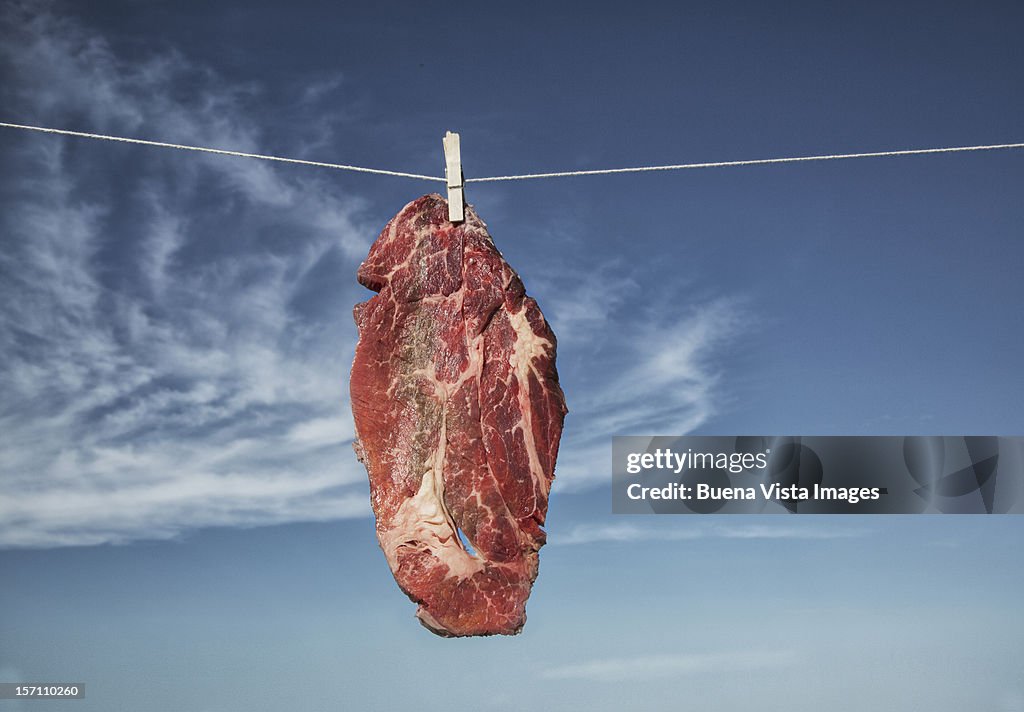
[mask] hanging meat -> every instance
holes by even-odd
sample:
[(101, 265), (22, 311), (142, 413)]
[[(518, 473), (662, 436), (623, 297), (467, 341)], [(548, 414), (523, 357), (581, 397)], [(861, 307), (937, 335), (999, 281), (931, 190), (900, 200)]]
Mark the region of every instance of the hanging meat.
[(350, 388), (357, 439), (354, 448), (368, 472), (378, 540), (398, 585), (418, 606), (417, 616), (428, 629), (442, 636), (517, 634), (526, 621), (525, 605), (538, 571), (538, 552), (545, 542), (544, 524), (566, 406), (555, 368), (556, 339), (534, 300), (526, 295), (520, 278), (504, 260), (475, 211), (467, 206), (464, 223), (449, 223), (447, 202), (435, 193), (413, 201), (388, 223), (358, 270), (358, 282), (379, 294), (354, 308), (359, 333)]

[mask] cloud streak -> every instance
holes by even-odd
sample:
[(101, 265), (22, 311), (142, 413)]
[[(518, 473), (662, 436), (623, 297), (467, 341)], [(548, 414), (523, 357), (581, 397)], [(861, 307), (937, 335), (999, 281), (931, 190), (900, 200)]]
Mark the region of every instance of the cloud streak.
[(838, 526), (823, 527), (819, 525), (763, 524), (706, 525), (700, 522), (682, 523), (675, 521), (668, 525), (640, 525), (628, 522), (578, 524), (562, 536), (553, 531), (548, 542), (553, 545), (581, 545), (618, 542), (629, 543), (707, 539), (765, 539), (828, 540), (863, 537), (871, 534), (870, 530)]
[(570, 410), (556, 473), (556, 489), (564, 492), (583, 491), (611, 480), (611, 437), (615, 435), (665, 433), (682, 435), (694, 431), (717, 413), (722, 397), (721, 373), (715, 362), (724, 348), (730, 347), (749, 321), (739, 300), (722, 297), (694, 303), (680, 286), (660, 285), (657, 289), (645, 288), (616, 262), (561, 269), (549, 280), (558, 284), (558, 289), (545, 286), (542, 273), (540, 291), (550, 293), (541, 302), (559, 338), (560, 370), (568, 394)]
[(644, 656), (600, 659), (554, 667), (542, 672), (541, 677), (551, 680), (578, 680), (603, 683), (638, 681), (689, 676), (732, 675), (738, 673), (791, 667), (797, 664), (799, 658), (790, 651), (777, 650), (773, 651), (741, 651), (721, 653), (706, 653)]
[[(345, 195), (308, 173), (288, 172), (250, 161), (188, 157), (46, 137), (20, 136), (7, 147), (0, 290), (5, 306), (0, 322), (3, 448), (0, 457), (0, 547), (94, 544), (175, 535), (194, 527), (322, 520), (368, 514), (364, 475), (351, 454), (346, 377), (353, 344), (348, 312), (361, 295), (341, 277), (331, 282), (332, 267), (351, 275), (373, 232), (360, 223), (361, 199)], [(50, 123), (176, 138), (244, 149), (254, 149), (262, 131), (245, 116), (249, 87), (232, 86), (172, 51), (128, 63), (102, 39), (50, 12), (11, 4), (4, 10), (2, 59), (14, 81), (4, 87), (5, 105), (19, 107), (23, 118), (44, 117)], [(312, 103), (325, 92), (315, 86), (305, 99)]]

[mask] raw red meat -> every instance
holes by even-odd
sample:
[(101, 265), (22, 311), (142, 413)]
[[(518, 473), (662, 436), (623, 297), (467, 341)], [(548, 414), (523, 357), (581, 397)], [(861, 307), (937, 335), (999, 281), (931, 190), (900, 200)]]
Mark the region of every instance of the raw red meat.
[(545, 542), (544, 521), (566, 406), (555, 368), (556, 340), (534, 300), (526, 296), (520, 279), (495, 248), (483, 222), (468, 205), (464, 224), (449, 223), (446, 200), (433, 193), (410, 203), (384, 228), (358, 272), (359, 283), (379, 293), (353, 310), (360, 335), (351, 376), (351, 395), (357, 438), (354, 449), (368, 471), (378, 539), (399, 587), (420, 605), (416, 614), (425, 626), (443, 637), (519, 633), (525, 621), (525, 605), (538, 570), (538, 552)]

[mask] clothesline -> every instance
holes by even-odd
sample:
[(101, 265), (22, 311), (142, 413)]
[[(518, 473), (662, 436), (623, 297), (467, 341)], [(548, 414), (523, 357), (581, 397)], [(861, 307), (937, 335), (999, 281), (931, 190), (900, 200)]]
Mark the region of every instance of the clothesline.
[(739, 160), (625, 168), (558, 172), (479, 178), (467, 178), (465, 182), (490, 182), (578, 176), (599, 175), (706, 168), (745, 166), (786, 163), (863, 158), (900, 156), (1020, 148), (1024, 148), (1024, 143), (1005, 144), (885, 151), (861, 153), (837, 154), (776, 158)]
[[(485, 177), (466, 178), (464, 183), (496, 182), (504, 181), (645, 172), (790, 163), (861, 158), (902, 156), (947, 153), (1024, 148), (1024, 142), (999, 144), (835, 154), (695, 163), (589, 170), (568, 171)], [(1, 127), (151, 146), (240, 157), (350, 171), (441, 182), (446, 182), (446, 178), (412, 173), (285, 157), (140, 139), (0, 122)]]
[(58, 129), (0, 122), (0, 126), (4, 127), (79, 137), (105, 140), (182, 150), (217, 154), (320, 167), (351, 171), (444, 182), (443, 178), (410, 173), (299, 159), (236, 151), (163, 142)]

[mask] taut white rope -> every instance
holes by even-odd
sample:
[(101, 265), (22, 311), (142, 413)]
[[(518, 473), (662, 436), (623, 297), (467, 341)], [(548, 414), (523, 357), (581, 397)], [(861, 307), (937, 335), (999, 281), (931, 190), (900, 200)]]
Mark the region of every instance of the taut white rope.
[[(474, 178), (466, 178), (464, 183), (494, 182), (519, 180), (628, 173), (789, 163), (860, 158), (901, 156), (991, 150), (1024, 148), (1024, 143), (1000, 144), (902, 150), (760, 159), (711, 162), (608, 169), (554, 172)], [(442, 182), (446, 182), (446, 178), (402, 172), (291, 158), (130, 138), (0, 122), (0, 127), (22, 129), (57, 134), (225, 155), (375, 174)]]
[(727, 161), (624, 168), (596, 170), (586, 170), (475, 178), (467, 178), (464, 182), (488, 182), (610, 174), (722, 167), (743, 166), (814, 161), (927, 154), (1018, 148), (1024, 148), (1024, 143), (1003, 144), (924, 149), (917, 149), (860, 153), (822, 155), (779, 158)]
[(433, 181), (446, 182), (445, 178), (409, 173), (353, 166), (349, 165), (281, 157), (220, 149), (200, 147), (147, 140), (72, 131), (0, 122), (0, 126), (49, 133), (138, 144), (152, 146), (233, 156), (320, 167)]

